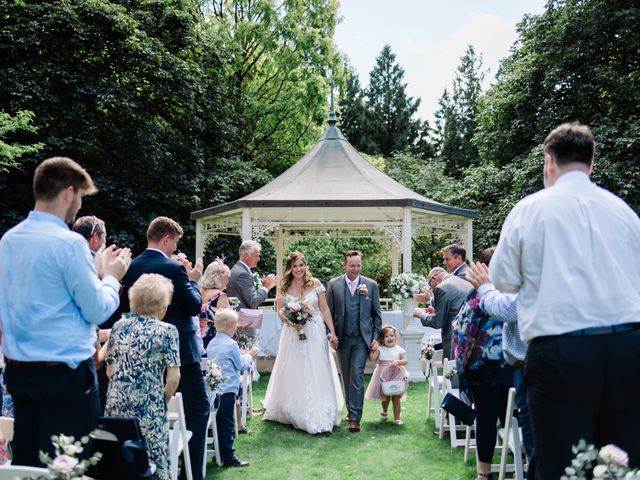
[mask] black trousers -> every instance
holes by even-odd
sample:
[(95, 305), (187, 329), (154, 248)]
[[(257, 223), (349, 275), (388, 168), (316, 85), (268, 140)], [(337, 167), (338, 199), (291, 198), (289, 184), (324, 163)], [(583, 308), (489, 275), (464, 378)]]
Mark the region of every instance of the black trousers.
[(491, 463), (494, 453), (497, 436), (497, 420), (504, 426), (509, 389), (513, 384), (513, 376), (515, 369), (510, 366), (498, 367), (491, 365), (484, 365), (476, 370), (470, 370), (464, 373), (465, 380), (471, 392), (476, 411), (476, 439), (478, 459), (482, 462)]
[[(192, 431), (192, 436), (189, 442), (189, 450), (192, 469), (193, 480), (203, 480), (202, 469), (206, 439), (207, 422), (209, 417), (210, 407), (208, 398), (205, 387), (203, 374), (200, 363), (195, 363), (191, 364), (180, 366), (180, 382), (177, 390), (182, 393), (185, 413), (187, 430)], [(186, 478), (186, 474), (184, 469), (181, 470), (180, 478)]]
[[(41, 466), (38, 456), (40, 449), (54, 457), (54, 451), (50, 436), (60, 434), (71, 435), (77, 440), (89, 434), (95, 427), (100, 410), (95, 366), (92, 357), (79, 365), (75, 370), (65, 365), (36, 367), (7, 365), (5, 377), (8, 391), (13, 399), (15, 416), (13, 450), (13, 463), (18, 465)], [(79, 458), (87, 457), (90, 449), (86, 446)]]
[(582, 439), (599, 447), (612, 443), (627, 451), (631, 467), (640, 467), (640, 442), (637, 435), (640, 430), (640, 413), (637, 404), (640, 393), (640, 383), (638, 377), (640, 370), (640, 329), (605, 335), (538, 337), (530, 343), (524, 370), (524, 379), (528, 388), (528, 402), (534, 434), (536, 458), (536, 478), (547, 480), (560, 478), (573, 457), (571, 447)]
[(216, 417), (216, 421), (221, 458), (224, 463), (231, 462), (235, 456), (234, 438), (235, 434), (234, 423), (234, 412), (236, 401), (236, 397), (235, 393), (225, 393), (219, 396), (219, 406)]

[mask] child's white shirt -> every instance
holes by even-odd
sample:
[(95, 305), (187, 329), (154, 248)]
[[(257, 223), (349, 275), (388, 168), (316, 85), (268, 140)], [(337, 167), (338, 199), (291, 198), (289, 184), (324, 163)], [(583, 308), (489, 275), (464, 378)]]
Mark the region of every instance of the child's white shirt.
[(379, 346), (379, 361), (392, 361), (400, 359), (400, 355), (405, 353), (404, 349), (398, 345), (393, 347)]

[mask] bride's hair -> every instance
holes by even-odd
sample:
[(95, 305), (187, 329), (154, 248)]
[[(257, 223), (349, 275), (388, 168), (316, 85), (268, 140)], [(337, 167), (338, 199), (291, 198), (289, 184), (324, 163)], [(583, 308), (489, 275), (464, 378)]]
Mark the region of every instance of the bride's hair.
[(307, 262), (303, 254), (299, 252), (295, 251), (288, 255), (282, 280), (281, 280), (279, 288), (281, 293), (285, 293), (291, 285), (293, 278), (292, 269), (293, 271), (293, 266), (298, 260), (302, 260), (306, 268), (306, 270), (303, 279), (303, 288), (305, 289), (313, 284), (311, 272), (309, 270)]

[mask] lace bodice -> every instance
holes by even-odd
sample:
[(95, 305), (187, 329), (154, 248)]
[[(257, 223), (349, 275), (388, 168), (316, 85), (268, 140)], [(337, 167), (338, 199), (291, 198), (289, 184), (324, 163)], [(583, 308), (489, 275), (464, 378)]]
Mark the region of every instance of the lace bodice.
[[(326, 288), (322, 284), (314, 288), (303, 295), (303, 298), (311, 303), (314, 310), (314, 315), (318, 314), (318, 294), (326, 292)], [(299, 297), (298, 296), (289, 294), (290, 293), (284, 293), (284, 300), (289, 301)]]

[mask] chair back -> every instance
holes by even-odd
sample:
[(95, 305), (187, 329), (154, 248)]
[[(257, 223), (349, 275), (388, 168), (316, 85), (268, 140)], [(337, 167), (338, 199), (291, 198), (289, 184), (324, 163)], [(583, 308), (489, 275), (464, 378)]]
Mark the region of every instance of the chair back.
[(12, 441), (14, 433), (14, 419), (10, 417), (6, 417), (2, 416), (0, 419), (0, 433), (1, 437), (8, 441)]
[(92, 441), (92, 454), (96, 452), (102, 453), (102, 459), (95, 465), (90, 467), (87, 472), (88, 476), (99, 479), (114, 478), (121, 480), (135, 480), (152, 478), (151, 468), (144, 438), (141, 431), (137, 417), (100, 417), (95, 430), (91, 433)]
[(41, 468), (15, 465), (8, 465), (4, 466), (0, 466), (0, 480), (14, 480), (17, 478), (43, 478), (47, 479), (51, 478), (49, 471), (45, 468)]
[(188, 442), (192, 432), (187, 432), (182, 394), (178, 391), (170, 400), (168, 406), (169, 417), (173, 422), (170, 432), (170, 450), (169, 457), (170, 475), (173, 480), (178, 479), (178, 459), (182, 453), (184, 460), (183, 468), (185, 469), (187, 480), (192, 480), (192, 472), (191, 461), (188, 446)]

